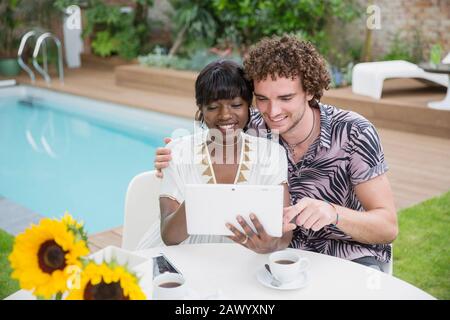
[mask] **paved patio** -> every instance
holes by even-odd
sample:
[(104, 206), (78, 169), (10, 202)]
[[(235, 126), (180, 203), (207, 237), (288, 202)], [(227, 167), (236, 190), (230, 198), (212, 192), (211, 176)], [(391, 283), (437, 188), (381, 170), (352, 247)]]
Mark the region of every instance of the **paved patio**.
[[(389, 175), (396, 203), (398, 209), (405, 208), (450, 190), (450, 137), (445, 134), (441, 137), (432, 136), (438, 132), (432, 128), (423, 134), (412, 133), (407, 131), (415, 131), (421, 133), (412, 126), (405, 128), (405, 124), (381, 119), (376, 117), (376, 113), (380, 113), (374, 101), (364, 103), (368, 98), (361, 98), (359, 105), (360, 112), (376, 124), (381, 137), (387, 161), (390, 168)], [(63, 87), (55, 80), (51, 89), (127, 105), (133, 107), (149, 109), (170, 114), (191, 118), (196, 110), (194, 98), (178, 95), (144, 91), (122, 87), (115, 84), (113, 69), (97, 68), (93, 67), (67, 71), (65, 84)], [(432, 125), (434, 123), (445, 131), (450, 122), (445, 120), (450, 116), (450, 111), (436, 118), (432, 111), (426, 107), (426, 102), (430, 100), (438, 100), (444, 97), (445, 91), (438, 88), (432, 88), (428, 91), (424, 89), (419, 90), (422, 94), (416, 94), (411, 97), (409, 88), (402, 94), (389, 89), (386, 97), (380, 100), (380, 105), (388, 110), (390, 106), (398, 106), (405, 105), (427, 114), (424, 119)], [(111, 244), (120, 246), (122, 234), (121, 227), (92, 235), (90, 239), (93, 251)], [(355, 105), (355, 95), (352, 95), (349, 88), (343, 88), (326, 94), (325, 99), (341, 98), (341, 106), (345, 107), (345, 100), (351, 105)], [(22, 83), (30, 82), (24, 75), (17, 79)], [(47, 87), (41, 79), (36, 86)], [(398, 131), (391, 127), (397, 124)], [(403, 114), (397, 109), (394, 113)], [(409, 83), (413, 86), (418, 84)]]

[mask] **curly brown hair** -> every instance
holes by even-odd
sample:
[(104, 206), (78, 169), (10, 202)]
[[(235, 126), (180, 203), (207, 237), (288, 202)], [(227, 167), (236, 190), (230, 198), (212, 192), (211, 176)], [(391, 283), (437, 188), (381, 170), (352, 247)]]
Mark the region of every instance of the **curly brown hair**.
[(244, 60), (244, 68), (247, 76), (250, 80), (257, 81), (265, 80), (270, 75), (273, 80), (279, 77), (292, 78), (299, 77), (301, 81), (303, 89), (306, 93), (313, 95), (314, 97), (310, 104), (315, 104), (314, 100), (319, 101), (323, 94), (323, 91), (329, 89), (330, 78), (325, 61), (310, 42), (300, 40), (294, 36), (288, 35), (281, 36), (283, 37), (274, 36), (270, 38), (264, 38), (251, 48), (247, 56)]

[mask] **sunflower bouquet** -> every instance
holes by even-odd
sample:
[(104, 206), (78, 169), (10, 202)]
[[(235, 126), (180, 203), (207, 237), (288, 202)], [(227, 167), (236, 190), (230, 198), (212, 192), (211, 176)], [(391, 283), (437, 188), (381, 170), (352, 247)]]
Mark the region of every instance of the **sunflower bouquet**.
[(71, 285), (72, 281), (78, 277), (83, 265), (83, 258), (89, 254), (89, 250), (87, 244), (87, 236), (82, 223), (77, 222), (72, 216), (66, 213), (61, 220), (46, 218), (42, 219), (38, 225), (33, 225), (20, 234), (16, 237), (12, 253), (9, 258), (13, 272), (11, 277), (18, 280), (22, 289), (31, 290), (35, 296), (47, 299), (53, 298), (57, 299), (61, 299), (64, 292), (68, 290)]
[(80, 285), (78, 288), (74, 287), (70, 292), (67, 298), (69, 300), (145, 300), (146, 296), (139, 285), (139, 278), (124, 265), (119, 265), (115, 260), (109, 263), (103, 262), (98, 264), (94, 261), (90, 261), (84, 269), (81, 276)]
[[(43, 299), (94, 300), (138, 300), (147, 299), (139, 284), (140, 279), (127, 265), (126, 253), (122, 251), (121, 264), (111, 253), (111, 249), (89, 256), (88, 239), (83, 224), (78, 222), (67, 212), (61, 220), (46, 218), (42, 219), (38, 225), (33, 225), (16, 237), (12, 253), (9, 258), (13, 270), (11, 277), (18, 280), (22, 289), (29, 290), (36, 296)], [(121, 249), (117, 248), (115, 254), (119, 254)]]

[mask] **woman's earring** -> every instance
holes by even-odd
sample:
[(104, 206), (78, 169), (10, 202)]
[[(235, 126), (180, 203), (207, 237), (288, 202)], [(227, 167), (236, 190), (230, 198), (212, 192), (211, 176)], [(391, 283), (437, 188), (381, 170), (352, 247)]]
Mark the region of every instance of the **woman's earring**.
[(195, 120), (199, 122), (200, 124), (200, 128), (204, 129), (205, 128), (205, 124), (203, 115), (201, 111), (202, 110), (197, 110), (196, 114), (195, 115)]
[(199, 115), (199, 116), (201, 128), (204, 129), (205, 129), (205, 124), (204, 117), (201, 111)]

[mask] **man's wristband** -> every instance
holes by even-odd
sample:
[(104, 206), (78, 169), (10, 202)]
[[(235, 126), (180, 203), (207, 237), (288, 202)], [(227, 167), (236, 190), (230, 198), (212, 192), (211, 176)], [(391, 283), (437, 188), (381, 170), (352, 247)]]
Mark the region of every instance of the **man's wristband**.
[(334, 224), (333, 223), (330, 225), (336, 226), (338, 225), (339, 219), (339, 215), (337, 209), (334, 204), (333, 204), (326, 200), (323, 200), (327, 203), (334, 208), (336, 215), (336, 220)]
[(339, 221), (339, 215), (336, 209), (336, 221), (333, 225), (333, 226), (337, 226)]

